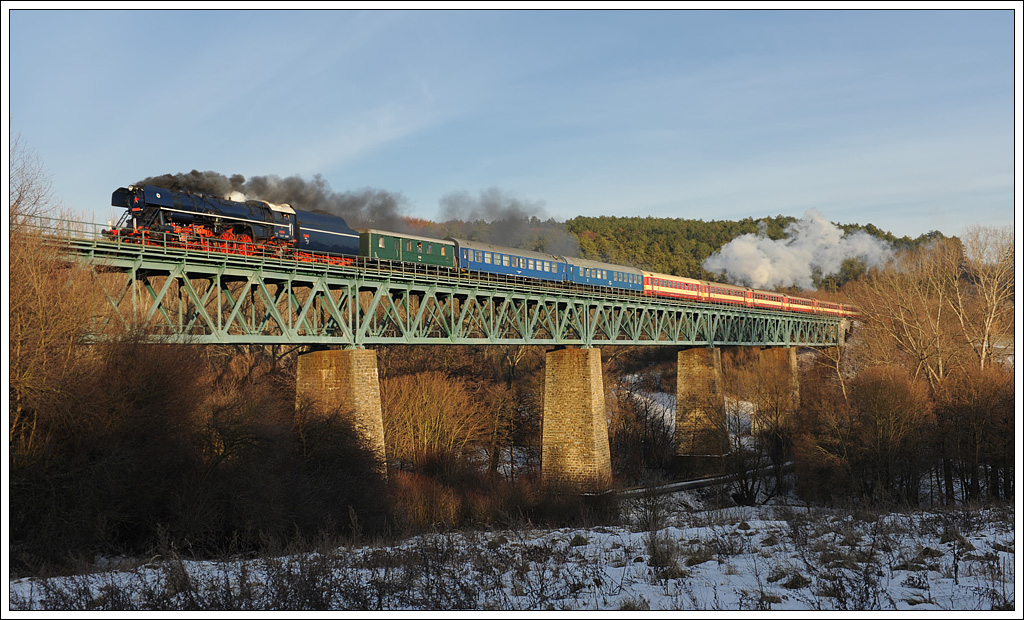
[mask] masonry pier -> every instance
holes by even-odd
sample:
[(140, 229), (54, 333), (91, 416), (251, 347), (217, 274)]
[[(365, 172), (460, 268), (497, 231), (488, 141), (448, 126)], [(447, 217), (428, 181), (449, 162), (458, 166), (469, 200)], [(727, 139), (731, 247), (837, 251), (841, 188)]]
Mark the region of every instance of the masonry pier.
[(783, 378), (788, 396), (782, 404), (781, 408), (784, 413), (791, 415), (796, 412), (800, 402), (799, 377), (796, 353), (796, 347), (769, 347), (761, 350), (762, 360), (776, 365), (777, 370)]
[(547, 352), (545, 366), (545, 385), (542, 430), (542, 480), (549, 489), (573, 490), (584, 493), (600, 493), (611, 489), (612, 480), (606, 404), (604, 394), (600, 348), (564, 348)]
[(722, 375), (721, 348), (702, 347), (681, 350), (677, 355), (677, 388), (675, 437), (676, 441), (676, 453), (683, 471), (695, 474), (720, 473), (725, 456), (729, 453), (728, 431), (726, 426), (725, 405)]
[(329, 415), (334, 414), (349, 416), (357, 432), (362, 436), (367, 447), (377, 455), (381, 472), (386, 473), (384, 431), (376, 351), (358, 348), (313, 351), (298, 356), (296, 390), (297, 402), (309, 402), (319, 405), (320, 409)]

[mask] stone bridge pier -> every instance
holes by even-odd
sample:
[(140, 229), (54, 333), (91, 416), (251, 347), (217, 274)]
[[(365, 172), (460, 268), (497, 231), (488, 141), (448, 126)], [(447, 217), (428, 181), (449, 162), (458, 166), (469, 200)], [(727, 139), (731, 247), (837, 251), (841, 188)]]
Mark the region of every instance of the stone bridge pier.
[(778, 394), (777, 401), (774, 406), (778, 408), (777, 414), (780, 418), (777, 422), (783, 422), (797, 412), (800, 402), (799, 373), (795, 347), (770, 347), (760, 350), (762, 368), (773, 376), (776, 383), (774, 387)]
[(695, 474), (721, 473), (724, 463), (724, 458), (729, 452), (729, 440), (726, 418), (722, 371), (721, 348), (701, 347), (682, 350), (677, 354), (677, 388), (675, 436), (677, 457), (684, 472)]
[(542, 482), (548, 489), (573, 491), (584, 493), (600, 493), (611, 489), (612, 479), (607, 414), (604, 392), (600, 348), (564, 348), (547, 352), (545, 366), (545, 384), (542, 429)]
[(296, 376), (296, 393), (297, 403), (310, 402), (319, 406), (324, 413), (348, 416), (367, 447), (377, 455), (381, 474), (386, 473), (384, 431), (376, 351), (365, 349), (335, 349), (309, 352), (298, 356)]

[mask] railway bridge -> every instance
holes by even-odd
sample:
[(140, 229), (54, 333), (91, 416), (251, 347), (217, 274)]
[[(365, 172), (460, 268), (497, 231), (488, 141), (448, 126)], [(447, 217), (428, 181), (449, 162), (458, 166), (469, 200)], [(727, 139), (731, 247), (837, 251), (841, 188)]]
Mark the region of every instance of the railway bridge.
[(367, 346), (394, 344), (542, 345), (547, 347), (542, 432), (542, 476), (549, 485), (567, 485), (587, 493), (611, 489), (611, 468), (600, 351), (601, 345), (670, 346), (678, 348), (676, 435), (678, 455), (692, 460), (716, 459), (728, 453), (721, 375), (721, 346), (757, 347), (792, 373), (793, 405), (797, 404), (796, 347), (841, 346), (848, 324), (839, 317), (781, 312), (730, 305), (683, 302), (597, 288), (539, 283), (512, 277), (479, 275), (431, 266), (354, 258), (346, 264), (306, 262), (250, 255), (242, 247), (228, 253), (191, 250), (176, 241), (114, 242), (101, 235), (99, 225), (40, 219), (37, 232), (68, 259), (91, 267), (88, 272), (109, 302), (108, 310), (92, 322), (91, 337), (98, 340), (141, 327), (153, 338), (170, 343), (209, 344), (308, 344), (314, 349), (298, 357), (296, 399), (311, 399), (354, 416), (353, 421), (384, 463), (384, 439), (376, 351)]

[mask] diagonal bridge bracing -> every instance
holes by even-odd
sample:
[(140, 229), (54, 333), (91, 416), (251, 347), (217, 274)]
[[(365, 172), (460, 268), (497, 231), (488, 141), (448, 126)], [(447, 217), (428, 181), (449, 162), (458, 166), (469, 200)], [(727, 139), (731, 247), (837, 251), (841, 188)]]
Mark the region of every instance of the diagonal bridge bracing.
[(112, 311), (95, 320), (93, 333), (96, 337), (134, 326), (170, 340), (201, 344), (304, 344), (360, 346), (380, 344), (522, 344), (595, 346), (606, 345), (664, 345), (833, 346), (841, 343), (845, 327), (839, 318), (712, 304), (701, 304), (655, 299), (635, 293), (621, 294), (594, 288), (543, 284), (515, 278), (483, 278), (464, 272), (433, 267), (357, 259), (349, 266), (326, 265), (251, 256), (203, 252), (155, 244), (118, 243), (80, 232), (54, 241), (68, 257), (91, 266), (91, 276), (107, 298)]

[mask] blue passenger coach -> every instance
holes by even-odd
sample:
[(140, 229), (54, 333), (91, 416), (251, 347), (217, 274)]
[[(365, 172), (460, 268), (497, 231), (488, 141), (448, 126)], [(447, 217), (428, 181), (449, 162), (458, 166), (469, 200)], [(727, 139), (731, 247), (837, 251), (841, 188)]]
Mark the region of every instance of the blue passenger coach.
[(565, 281), (565, 260), (561, 257), (554, 255), (505, 247), (460, 239), (448, 238), (456, 244), (459, 267), (467, 270), (514, 276), (528, 277), (551, 281)]
[(634, 291), (644, 291), (643, 271), (637, 269), (582, 259), (565, 257), (567, 269), (567, 281), (578, 284), (601, 286)]

